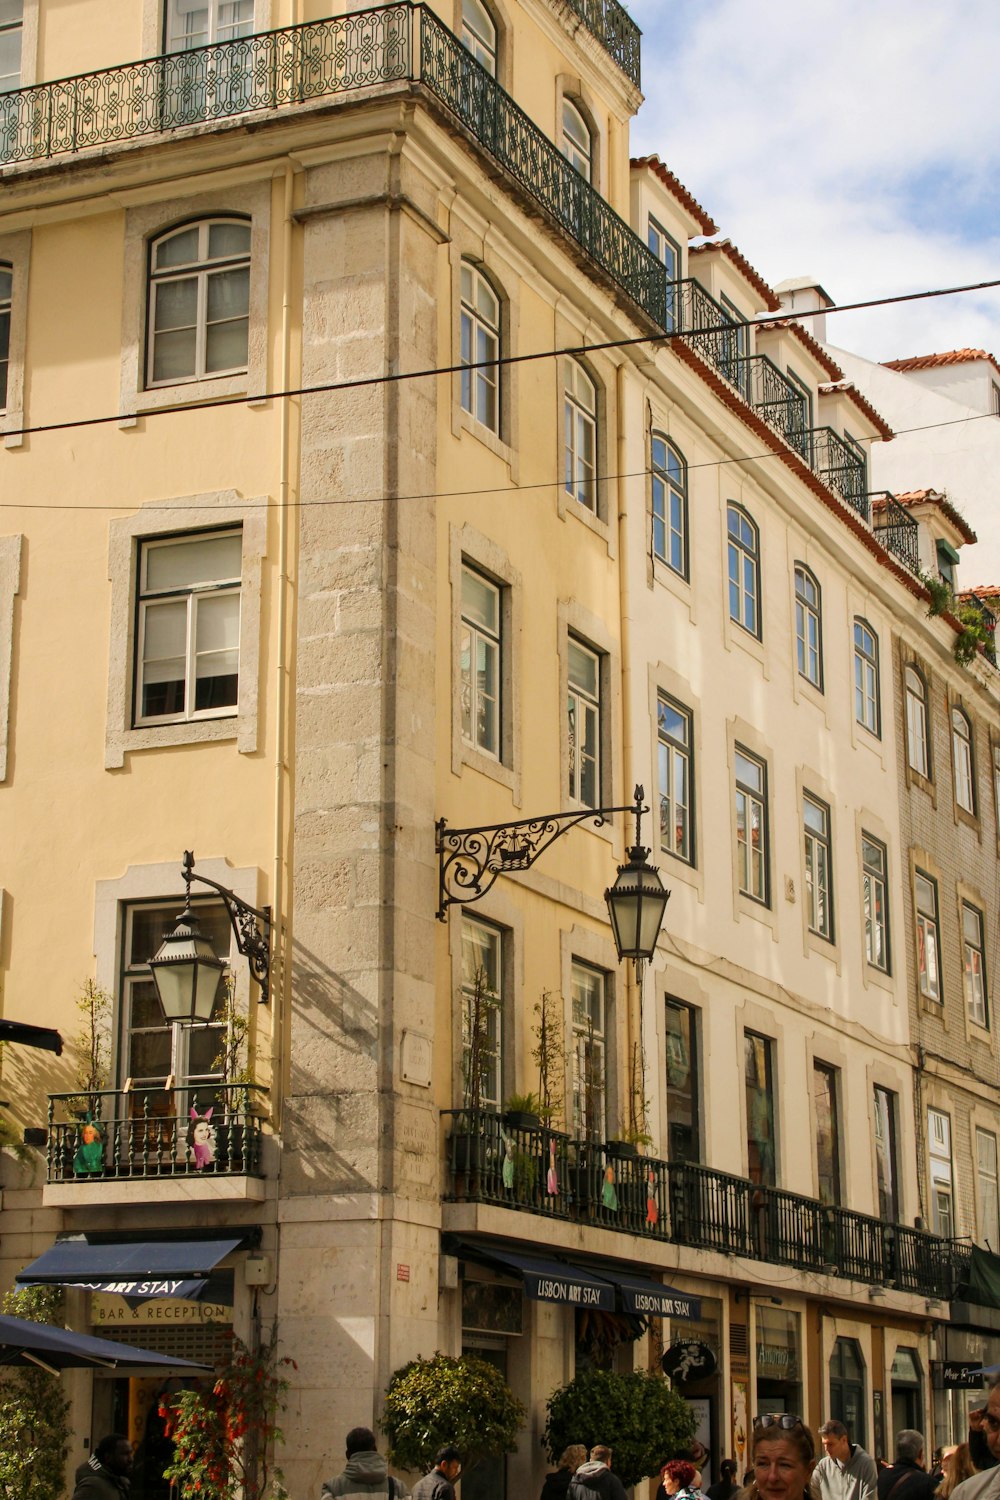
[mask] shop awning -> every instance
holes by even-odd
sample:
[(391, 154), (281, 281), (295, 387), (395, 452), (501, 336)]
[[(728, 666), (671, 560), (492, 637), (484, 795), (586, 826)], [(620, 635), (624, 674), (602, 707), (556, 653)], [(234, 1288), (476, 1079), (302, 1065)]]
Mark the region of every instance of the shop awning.
[(18, 1285), (44, 1284), (70, 1286), (93, 1292), (109, 1293), (142, 1300), (160, 1297), (177, 1298), (196, 1298), (205, 1287), (207, 1276), (219, 1262), (245, 1242), (241, 1238), (216, 1240), (89, 1243), (83, 1236), (56, 1241), (48, 1250), (14, 1277)]
[(654, 1316), (697, 1321), (701, 1316), (700, 1299), (654, 1280), (624, 1273), (602, 1266), (600, 1273), (615, 1284), (620, 1290), (624, 1312), (643, 1317)]
[(1000, 1257), (972, 1245), (967, 1271), (957, 1295), (967, 1301), (986, 1307), (1000, 1308)]
[(8, 1042), (50, 1051), (58, 1055), (62, 1055), (63, 1045), (61, 1034), (57, 1030), (4, 1019), (0, 1023), (0, 1042)]
[(609, 1311), (615, 1308), (615, 1293), (612, 1284), (575, 1265), (531, 1255), (506, 1246), (498, 1247), (463, 1243), (457, 1252), (463, 1258), (472, 1259), (492, 1268), (522, 1277), (525, 1293), (530, 1299)]

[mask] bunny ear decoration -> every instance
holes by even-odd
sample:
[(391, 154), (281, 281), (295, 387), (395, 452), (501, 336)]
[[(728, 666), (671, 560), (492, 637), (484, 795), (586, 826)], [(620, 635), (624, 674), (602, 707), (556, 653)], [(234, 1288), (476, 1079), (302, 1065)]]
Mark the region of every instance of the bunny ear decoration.
[(206, 1120), (210, 1120), (213, 1114), (214, 1106), (208, 1108), (202, 1118)]
[(196, 1108), (191, 1107), (189, 1113), (191, 1119), (195, 1120), (199, 1118)]

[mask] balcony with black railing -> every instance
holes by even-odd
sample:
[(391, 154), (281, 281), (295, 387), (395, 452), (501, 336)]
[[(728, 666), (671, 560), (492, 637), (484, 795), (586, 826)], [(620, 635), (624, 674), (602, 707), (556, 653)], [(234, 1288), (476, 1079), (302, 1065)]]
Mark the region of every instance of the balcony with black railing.
[(580, 1141), (542, 1125), (510, 1126), (495, 1111), (446, 1111), (446, 1198), (453, 1201), (497, 1205), (533, 1214), (830, 1275), (946, 1300), (954, 1297), (969, 1255), (967, 1246), (928, 1233), (694, 1164), (664, 1161), (639, 1154), (621, 1143)]
[(880, 542), (890, 552), (914, 575), (919, 574), (919, 524), (889, 491), (877, 491), (870, 495), (873, 529)]
[(827, 426), (813, 428), (810, 435), (813, 469), (820, 479), (860, 516), (867, 525), (872, 524), (866, 483), (864, 458), (833, 429)]
[(566, 4), (580, 19), (622, 71), (636, 86), (640, 87), (640, 30), (618, 0), (566, 0)]

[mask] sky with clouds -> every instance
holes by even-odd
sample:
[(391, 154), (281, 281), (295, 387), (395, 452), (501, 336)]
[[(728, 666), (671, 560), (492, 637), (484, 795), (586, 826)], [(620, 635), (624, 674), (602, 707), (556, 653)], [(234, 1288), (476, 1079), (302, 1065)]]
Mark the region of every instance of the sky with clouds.
[[(658, 153), (769, 282), (807, 274), (820, 282), (837, 303), (1000, 278), (1000, 4), (993, 0), (692, 0), (625, 0), (642, 33), (642, 67), (646, 99), (632, 129), (632, 154)], [(983, 347), (1000, 357), (1000, 294), (997, 290), (830, 317), (827, 340), (879, 360), (967, 346)]]

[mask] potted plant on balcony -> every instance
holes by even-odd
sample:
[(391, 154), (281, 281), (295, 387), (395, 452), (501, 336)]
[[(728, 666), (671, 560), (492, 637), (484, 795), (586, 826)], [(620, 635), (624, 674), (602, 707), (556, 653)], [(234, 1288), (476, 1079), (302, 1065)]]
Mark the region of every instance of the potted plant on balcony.
[(505, 1101), (503, 1117), (504, 1122), (510, 1129), (527, 1130), (537, 1130), (541, 1123), (542, 1102), (538, 1094), (533, 1092), (521, 1093), (510, 1093)]
[(535, 1043), (531, 1055), (538, 1069), (538, 1098), (540, 1102), (539, 1114), (544, 1125), (551, 1128), (554, 1121), (563, 1119), (567, 1057), (564, 1036), (562, 995), (558, 992), (543, 991), (540, 1003), (534, 1007), (536, 1020), (533, 1032)]
[(65, 1099), (66, 1113), (77, 1123), (57, 1126), (57, 1153), (64, 1177), (71, 1178), (78, 1173), (76, 1164), (85, 1152), (89, 1162), (86, 1171), (95, 1175), (104, 1171), (103, 1095), (110, 1081), (112, 995), (88, 978), (84, 983), (76, 1003), (82, 1021), (73, 1043), (76, 1054), (76, 1093)]

